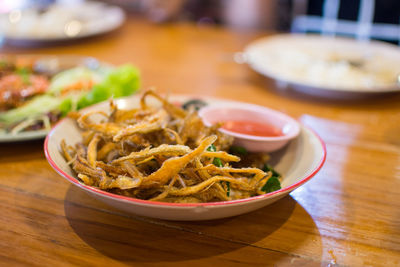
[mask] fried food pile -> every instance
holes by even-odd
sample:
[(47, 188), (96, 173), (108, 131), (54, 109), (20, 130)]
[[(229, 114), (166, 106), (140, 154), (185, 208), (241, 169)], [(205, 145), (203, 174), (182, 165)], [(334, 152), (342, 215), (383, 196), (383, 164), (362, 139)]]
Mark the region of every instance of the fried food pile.
[[(70, 116), (75, 118), (82, 131), (83, 142), (74, 146), (67, 145), (64, 139), (60, 145), (62, 153), (75, 172), (82, 183), (110, 192), (139, 199), (168, 202), (191, 203), (223, 201), (246, 198), (266, 193), (265, 188), (267, 182), (274, 172), (270, 170), (264, 171), (255, 166), (261, 166), (269, 156), (263, 154), (251, 155), (246, 153), (245, 166), (241, 166), (240, 152), (236, 155), (228, 153), (232, 145), (232, 138), (218, 131), (219, 124), (212, 127), (206, 127), (194, 109), (185, 110), (169, 102), (153, 91), (149, 90), (143, 93), (140, 102), (140, 107), (128, 110), (119, 109), (114, 102), (110, 100), (110, 112), (94, 111), (83, 114), (76, 113)], [(154, 97), (160, 102), (160, 106), (149, 105), (148, 97)]]

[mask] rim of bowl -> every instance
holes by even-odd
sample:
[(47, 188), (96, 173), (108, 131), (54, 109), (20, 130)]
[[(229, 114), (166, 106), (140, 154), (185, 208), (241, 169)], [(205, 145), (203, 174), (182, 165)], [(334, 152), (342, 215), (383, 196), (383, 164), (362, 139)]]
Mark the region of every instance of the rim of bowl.
[(322, 148), (322, 156), (316, 167), (306, 176), (302, 178), (297, 182), (289, 186), (280, 189), (276, 191), (260, 195), (242, 199), (216, 202), (196, 203), (173, 203), (154, 201), (144, 200), (115, 194), (83, 184), (76, 178), (64, 172), (53, 160), (50, 155), (49, 144), (50, 139), (59, 125), (70, 118), (64, 118), (57, 123), (51, 130), (49, 134), (46, 136), (44, 144), (44, 151), (46, 159), (54, 170), (63, 177), (73, 184), (83, 189), (104, 197), (115, 200), (132, 203), (143, 205), (171, 207), (179, 207), (183, 208), (188, 207), (199, 207), (226, 206), (250, 202), (267, 198), (276, 195), (284, 194), (285, 192), (289, 192), (295, 189), (309, 180), (320, 170), (325, 162), (327, 153), (325, 142), (321, 138), (315, 131), (308, 127), (302, 126), (310, 131), (318, 140)]
[[(203, 120), (206, 126), (210, 126), (213, 124), (206, 118), (205, 113), (212, 112), (217, 112), (218, 110), (231, 109), (239, 110), (244, 110), (261, 114), (271, 114), (278, 121), (283, 121), (287, 124), (289, 124), (295, 129), (286, 134), (284, 132), (282, 136), (258, 136), (243, 134), (221, 128), (217, 129), (222, 132), (237, 138), (255, 141), (283, 141), (292, 139), (298, 136), (300, 132), (300, 123), (293, 118), (286, 114), (276, 110), (261, 106), (253, 104), (243, 103), (239, 103), (234, 105), (230, 104), (212, 104), (204, 107), (199, 110), (198, 114)], [(284, 128), (282, 126), (281, 130)]]

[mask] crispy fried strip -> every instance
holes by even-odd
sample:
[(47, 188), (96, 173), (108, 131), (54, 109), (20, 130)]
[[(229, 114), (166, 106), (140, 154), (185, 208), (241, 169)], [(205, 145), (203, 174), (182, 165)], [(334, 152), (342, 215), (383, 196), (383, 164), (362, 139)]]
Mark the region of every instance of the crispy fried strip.
[(79, 172), (78, 176), (83, 182), (85, 184), (91, 186), (94, 184), (92, 178), (91, 178), (88, 176), (84, 174), (80, 173)]
[(138, 152), (133, 152), (129, 155), (124, 157), (121, 157), (117, 159), (112, 162), (114, 164), (129, 160), (130, 161), (139, 161), (155, 155), (172, 156), (177, 156), (186, 154), (192, 152), (192, 151), (189, 147), (180, 145), (168, 145), (164, 144), (155, 148), (149, 149), (147, 148)]
[(186, 180), (190, 180), (195, 182), (200, 181), (201, 181), (201, 179), (195, 171), (195, 169), (187, 167), (185, 169), (181, 171), (181, 175), (182, 173), (186, 179)]
[(110, 115), (108, 117), (108, 122), (115, 122), (116, 114), (118, 112), (118, 108), (116, 104), (113, 100), (112, 98), (109, 99)]
[(94, 132), (90, 130), (83, 132), (82, 135), (82, 143), (86, 146), (88, 145), (91, 140), (92, 140), (94, 135), (95, 135), (95, 132)]
[(210, 164), (202, 168), (208, 170), (216, 172), (221, 174), (222, 175), (227, 175), (230, 173), (242, 173), (247, 174), (245, 173), (251, 174), (255, 174), (255, 175), (250, 181), (249, 185), (253, 187), (256, 191), (257, 190), (263, 186), (259, 186), (261, 180), (265, 180), (263, 179), (268, 178), (273, 174), (271, 172), (267, 173), (257, 168), (243, 168), (239, 169), (228, 167), (220, 167), (220, 168)]
[(173, 135), (174, 135), (176, 143), (179, 145), (184, 145), (183, 141), (182, 140), (177, 132), (169, 128), (164, 128), (164, 131), (171, 133)]
[(64, 139), (62, 139), (60, 144), (63, 155), (67, 162), (71, 162), (73, 158), (72, 157), (68, 151), (66, 143)]
[(196, 167), (200, 177), (202, 180), (206, 180), (212, 177), (211, 176), (211, 175), (207, 172), (208, 171), (203, 169), (203, 165), (198, 157), (197, 159), (196, 157), (195, 163), (195, 167)]
[(203, 167), (202, 169), (213, 171), (220, 173), (239, 173), (258, 174), (263, 176), (267, 175), (265, 172), (257, 168), (240, 168), (240, 169), (229, 167), (217, 167), (214, 165), (210, 164), (208, 165)]
[(105, 159), (106, 161), (107, 162), (111, 162), (117, 157), (120, 155), (119, 150), (115, 149), (111, 150), (107, 155)]
[(82, 114), (76, 111), (71, 111), (67, 114), (67, 118), (68, 117), (72, 119), (77, 120), (82, 116)]
[(182, 109), (170, 103), (159, 95), (153, 90), (148, 90), (143, 94), (140, 102), (142, 110), (143, 109), (147, 109), (148, 107), (146, 103), (146, 100), (147, 96), (151, 95), (152, 96), (159, 100), (161, 103), (162, 101), (163, 106), (168, 112), (168, 113), (172, 114), (176, 117), (182, 118), (186, 116), (186, 112)]
[(142, 120), (146, 117), (149, 116), (154, 113), (153, 109), (146, 110), (136, 109), (133, 109), (129, 110), (117, 110), (116, 114), (115, 115), (115, 122), (131, 124), (132, 123), (136, 123), (141, 120)]
[(124, 128), (119, 125), (120, 124), (112, 123), (101, 123), (97, 124), (88, 124), (80, 126), (81, 127), (85, 129), (89, 129), (95, 132), (103, 134), (104, 136), (111, 137), (113, 137), (114, 136)]
[(226, 192), (219, 183), (215, 183), (211, 186), (213, 187), (217, 190), (215, 190), (216, 197), (217, 197), (222, 200), (226, 201), (232, 198), (228, 197)]
[(104, 179), (105, 173), (104, 171), (100, 169), (96, 169), (90, 166), (86, 160), (87, 159), (85, 159), (79, 155), (77, 155), (77, 157), (75, 161), (73, 163), (73, 169), (78, 173), (84, 174), (91, 177), (96, 178), (96, 181), (99, 182)]
[(122, 165), (126, 171), (130, 174), (131, 177), (136, 177), (142, 180), (143, 179), (143, 175), (136, 167), (136, 166), (128, 162), (123, 162)]
[(224, 176), (215, 176), (211, 178), (193, 186), (190, 186), (182, 189), (172, 188), (169, 192), (170, 195), (180, 196), (184, 196), (193, 194), (197, 193), (201, 191), (212, 184), (221, 181), (225, 181), (230, 182), (234, 184), (240, 185), (242, 190), (248, 191), (252, 191), (253, 189), (246, 183), (241, 180)]
[(197, 148), (188, 154), (181, 157), (174, 157), (169, 159), (165, 161), (159, 169), (155, 172), (144, 178), (142, 184), (143, 188), (157, 187), (166, 184), (170, 178), (176, 175), (190, 162), (194, 159), (199, 156), (218, 138), (214, 135), (205, 138)]
[(180, 175), (178, 175), (178, 179), (181, 186), (184, 188), (186, 187), (186, 185), (184, 181)]
[(157, 196), (148, 200), (152, 201), (158, 201), (163, 199), (167, 197), (169, 193), (169, 191), (174, 183), (175, 183), (178, 178), (179, 178), (183, 179), (179, 175), (174, 176), (171, 180), (168, 186), (166, 187), (162, 193)]
[(96, 163), (95, 167), (103, 170), (108, 174), (113, 176), (126, 175), (127, 173), (128, 172), (119, 167), (109, 164), (107, 164), (101, 161), (96, 161)]
[(121, 175), (122, 176), (119, 176), (111, 182), (108, 188), (118, 188), (124, 190), (128, 189), (137, 188), (139, 185), (140, 187), (141, 179), (135, 178), (130, 177)]
[[(207, 171), (202, 169), (203, 166), (200, 160), (200, 159), (197, 158), (195, 161), (195, 165), (202, 180), (207, 180), (211, 178), (212, 177)], [(214, 183), (213, 186), (214, 187), (216, 188), (216, 191), (220, 199), (227, 200), (228, 200), (228, 198), (225, 189), (218, 183)]]
[(265, 179), (267, 179), (267, 180), (272, 176), (272, 172), (268, 172), (267, 175), (264, 175), (261, 173), (256, 174), (251, 180), (250, 185), (256, 188), (260, 188), (263, 187), (258, 185)]
[(105, 112), (101, 111), (91, 111), (86, 113), (82, 115), (81, 115), (77, 121), (80, 126), (80, 127), (85, 128), (81, 125), (87, 125), (89, 124), (88, 121), (92, 115), (96, 114), (104, 116), (106, 118), (108, 118), (108, 116)]
[(163, 126), (158, 122), (150, 123), (150, 124), (145, 122), (141, 122), (136, 124), (127, 126), (119, 131), (114, 135), (113, 140), (115, 142), (121, 141), (123, 138), (136, 134), (142, 134), (152, 132), (159, 130)]
[(142, 164), (147, 163), (147, 162), (152, 160), (156, 158), (153, 156), (151, 156), (141, 161), (139, 161), (135, 164), (139, 165)]
[(133, 125), (130, 125), (126, 127), (121, 129), (113, 138), (113, 142), (117, 142), (128, 136), (139, 133), (142, 134), (156, 131), (165, 127), (169, 119), (169, 117), (166, 111), (164, 110), (159, 110), (159, 111), (152, 115), (143, 119), (144, 120), (140, 122)]
[[(107, 183), (103, 183), (102, 188), (105, 189), (114, 188), (118, 188), (123, 190), (135, 188), (139, 187), (142, 181), (143, 177), (139, 171), (134, 166), (129, 164), (129, 163), (124, 162), (123, 166), (125, 169), (132, 177), (131, 177), (124, 175), (118, 175), (117, 178), (116, 178), (112, 180), (108, 180)], [(107, 165), (110, 171), (115, 171), (116, 174), (121, 173), (125, 173), (122, 169), (109, 165), (106, 164), (102, 166), (103, 168)]]
[(194, 112), (189, 112), (184, 118), (181, 127), (179, 127), (178, 132), (181, 138), (183, 143), (187, 143), (186, 142), (190, 137), (195, 136), (197, 141), (198, 138), (203, 138), (205, 135), (205, 133), (200, 132), (196, 129), (199, 125), (204, 126), (202, 120), (198, 118), (196, 113)]
[(70, 160), (71, 161), (66, 162), (67, 165), (71, 165), (76, 159), (76, 156), (73, 156), (75, 157)]
[(111, 151), (116, 148), (116, 144), (111, 142), (109, 142), (107, 143), (101, 147), (101, 148), (97, 153), (97, 157), (99, 160), (103, 160), (110, 152)]
[(88, 146), (87, 156), (87, 160), (90, 166), (94, 167), (96, 166), (97, 154), (97, 146), (99, 142), (101, 139), (100, 135), (96, 134), (90, 142)]
[(230, 154), (224, 151), (213, 152), (209, 151), (205, 151), (202, 156), (204, 156), (212, 158), (216, 157), (228, 162), (236, 162), (240, 161), (240, 157), (233, 155)]
[(107, 176), (105, 171), (101, 169), (90, 166), (86, 159), (80, 155), (78, 154), (77, 153), (76, 159), (73, 163), (73, 168), (77, 173), (81, 173), (95, 179), (94, 184), (95, 182), (95, 186), (97, 186), (101, 189), (106, 189), (110, 188), (110, 185), (113, 179)]
[(104, 123), (89, 123), (88, 121), (90, 116), (94, 114), (99, 114), (104, 116), (107, 117), (107, 114), (103, 112), (96, 111), (92, 111), (87, 113), (83, 115), (77, 120), (78, 124), (81, 128), (90, 130), (94, 131), (98, 133), (101, 133), (106, 136), (114, 136), (119, 132), (125, 128), (122, 127), (118, 124), (110, 122)]
[[(145, 149), (141, 151), (137, 152), (133, 152), (129, 155), (124, 157), (119, 158), (113, 161), (113, 165), (120, 162), (129, 160), (132, 161), (138, 161), (153, 156), (157, 155), (170, 156), (174, 156), (183, 155), (191, 152), (192, 151), (189, 147), (180, 145), (161, 145), (152, 149)], [(213, 158), (211, 157), (218, 157), (226, 161), (232, 161), (236, 162), (241, 160), (239, 157), (229, 154), (225, 152), (215, 152), (205, 151), (201, 156)]]
[(81, 143), (79, 143), (75, 145), (75, 147), (76, 155), (82, 157), (82, 158), (86, 158), (86, 147)]

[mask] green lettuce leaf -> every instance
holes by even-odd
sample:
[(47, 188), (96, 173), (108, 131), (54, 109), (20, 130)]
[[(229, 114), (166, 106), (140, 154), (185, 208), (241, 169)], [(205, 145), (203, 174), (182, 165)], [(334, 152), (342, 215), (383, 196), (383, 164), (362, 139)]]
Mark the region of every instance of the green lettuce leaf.
[(99, 83), (103, 81), (106, 76), (112, 69), (109, 67), (104, 67), (97, 69), (93, 70), (85, 67), (74, 67), (76, 68), (69, 69), (61, 72), (52, 77), (51, 82), (49, 88), (47, 92), (50, 94), (58, 95), (61, 91), (69, 86), (74, 84), (81, 80), (91, 80), (95, 83)]
[(131, 95), (139, 89), (140, 85), (139, 70), (131, 65), (128, 64), (118, 67), (108, 74), (104, 81), (94, 86), (93, 89), (78, 100), (77, 107), (79, 109), (111, 98), (117, 98)]
[(273, 176), (268, 179), (268, 180), (261, 189), (263, 191), (267, 193), (273, 192), (281, 189), (281, 184), (278, 178), (279, 177)]
[(30, 101), (24, 105), (18, 108), (13, 109), (6, 112), (0, 112), (0, 122), (8, 125), (16, 123), (25, 119), (31, 118), (35, 118), (43, 114), (47, 114), (49, 112), (58, 108), (62, 100), (62, 99), (49, 95), (42, 95), (34, 98)]

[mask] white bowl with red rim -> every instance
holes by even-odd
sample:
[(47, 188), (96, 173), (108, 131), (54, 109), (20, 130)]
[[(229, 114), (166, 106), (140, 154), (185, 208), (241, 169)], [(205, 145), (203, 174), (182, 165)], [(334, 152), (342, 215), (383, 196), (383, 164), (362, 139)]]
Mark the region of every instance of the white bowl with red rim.
[[(281, 183), (282, 189), (269, 193), (244, 199), (206, 203), (170, 203), (142, 200), (115, 194), (81, 183), (78, 179), (76, 174), (67, 163), (60, 151), (60, 142), (64, 139), (68, 145), (74, 145), (82, 140), (81, 133), (75, 122), (69, 118), (65, 118), (54, 127), (46, 138), (44, 146), (45, 155), (49, 163), (54, 169), (59, 174), (73, 185), (101, 201), (122, 211), (138, 215), (161, 219), (191, 221), (216, 219), (240, 215), (266, 206), (282, 198), (311, 179), (320, 169), (325, 161), (326, 155), (325, 143), (311, 130), (301, 125), (298, 137), (291, 141), (285, 149), (271, 155), (275, 162), (274, 169), (281, 173), (283, 178)], [(173, 95), (168, 99), (174, 103), (181, 103), (194, 98), (200, 99), (209, 104), (240, 104), (241, 102), (205, 97), (197, 97), (181, 95)], [(126, 98), (116, 100), (116, 104), (122, 108), (131, 109), (139, 106), (140, 96), (136, 95)], [(109, 102), (104, 102), (82, 110), (86, 112), (96, 110), (108, 111)]]
[(205, 106), (199, 110), (199, 116), (202, 117), (204, 123), (208, 126), (218, 123), (222, 123), (222, 127), (218, 129), (224, 133), (234, 137), (234, 144), (240, 146), (245, 147), (248, 151), (255, 152), (272, 152), (280, 149), (286, 145), (289, 141), (297, 137), (300, 132), (300, 125), (296, 120), (285, 114), (268, 108), (256, 105), (244, 103), (225, 103), (223, 104), (216, 104)]

